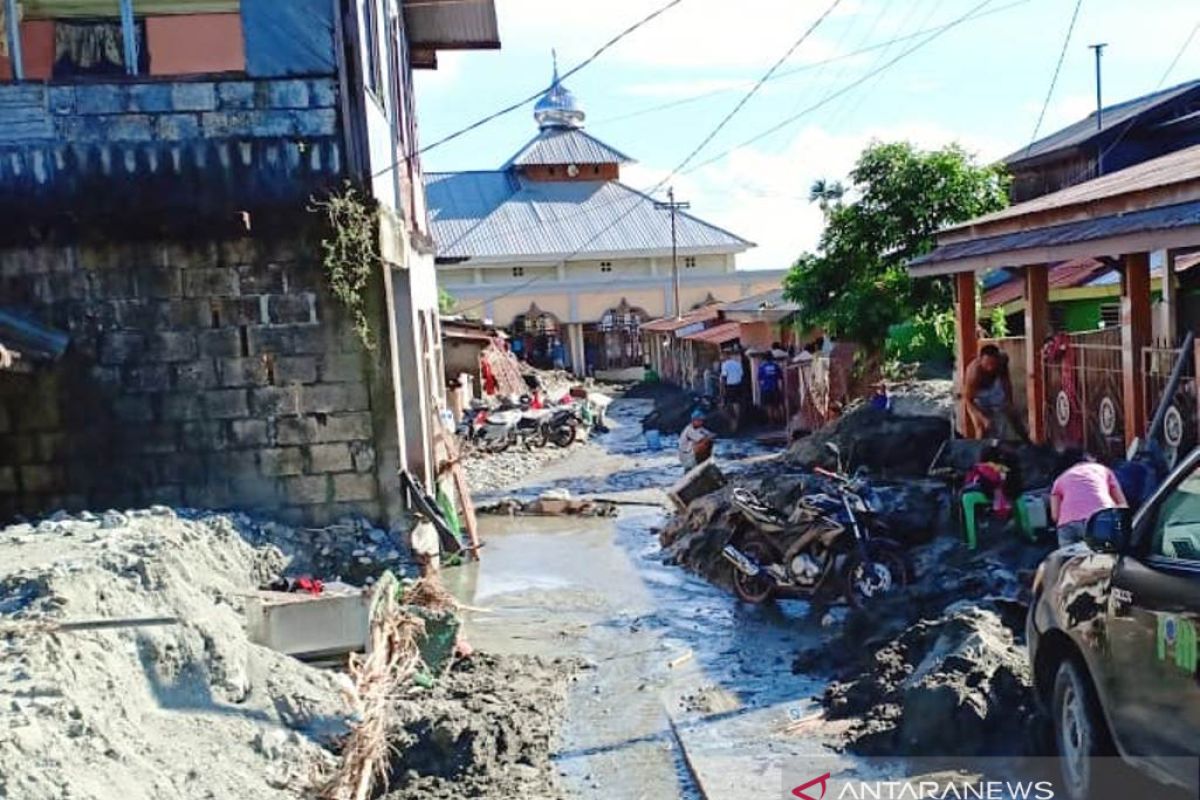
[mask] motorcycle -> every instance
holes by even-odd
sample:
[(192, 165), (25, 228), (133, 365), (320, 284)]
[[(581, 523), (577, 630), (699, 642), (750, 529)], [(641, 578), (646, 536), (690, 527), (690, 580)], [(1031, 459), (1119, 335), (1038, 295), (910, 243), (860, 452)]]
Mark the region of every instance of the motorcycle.
[(544, 440), (561, 448), (569, 447), (576, 440), (578, 433), (578, 427), (582, 422), (578, 411), (570, 404), (552, 409), (542, 423)]
[(476, 412), (468, 430), (467, 438), (473, 445), (486, 452), (497, 453), (504, 452), (517, 441), (517, 427), (522, 418), (523, 412), (517, 407), (508, 409), (494, 410), (482, 409)]
[(815, 467), (814, 472), (830, 480), (834, 487), (832, 494), (820, 493), (804, 496), (789, 519), (782, 516), (747, 489), (735, 488), (732, 500), (744, 522), (721, 555), (734, 566), (733, 585), (738, 598), (751, 603), (764, 603), (776, 595), (806, 598), (843, 595), (850, 606), (860, 608), (875, 598), (908, 584), (908, 567), (900, 544), (872, 532), (880, 524), (875, 521), (870, 488), (866, 481), (842, 474), (839, 452), (837, 472)]

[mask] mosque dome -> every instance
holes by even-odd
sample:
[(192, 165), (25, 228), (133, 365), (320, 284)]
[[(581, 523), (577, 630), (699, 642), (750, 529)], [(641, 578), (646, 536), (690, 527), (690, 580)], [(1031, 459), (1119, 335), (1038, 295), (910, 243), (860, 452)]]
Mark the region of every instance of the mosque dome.
[(556, 64), (555, 64), (552, 83), (549, 89), (536, 103), (534, 109), (534, 117), (541, 129), (556, 128), (582, 128), (586, 115), (579, 105), (573, 93), (562, 84), (559, 78)]

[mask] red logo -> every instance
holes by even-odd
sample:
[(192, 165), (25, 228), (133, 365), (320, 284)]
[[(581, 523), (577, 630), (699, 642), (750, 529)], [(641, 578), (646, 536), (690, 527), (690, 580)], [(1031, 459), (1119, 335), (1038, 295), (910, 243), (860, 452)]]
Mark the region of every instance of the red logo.
[[(802, 800), (822, 800), (826, 793), (827, 787), (827, 783), (831, 776), (831, 773), (827, 773), (793, 789), (791, 795)], [(820, 795), (816, 797), (810, 795), (805, 791), (820, 783)]]

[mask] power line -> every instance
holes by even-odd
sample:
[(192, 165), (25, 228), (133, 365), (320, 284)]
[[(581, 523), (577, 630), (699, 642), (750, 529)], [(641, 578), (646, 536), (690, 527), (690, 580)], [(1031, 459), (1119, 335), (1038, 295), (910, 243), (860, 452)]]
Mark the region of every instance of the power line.
[(685, 172), (690, 173), (724, 158), (736, 150), (757, 142), (785, 128), (810, 113), (824, 106), (890, 68), (900, 61), (923, 47), (946, 32), (969, 19), (981, 9), (990, 4), (994, 0), (983, 0), (970, 11), (932, 33), (924, 39), (899, 54), (878, 68), (867, 73), (841, 89), (826, 96), (816, 103), (789, 117), (748, 139), (698, 164), (693, 165)]
[[(872, 70), (847, 86), (826, 96), (816, 103), (738, 146), (746, 146), (774, 133), (802, 117), (818, 109), (869, 80), (964, 22), (1025, 4), (1030, 0), (1019, 0), (989, 11), (982, 11), (994, 0), (983, 0), (964, 14), (942, 25), (928, 31), (929, 35), (876, 69)], [(631, 206), (620, 214), (607, 226), (560, 260), (567, 261), (617, 224), (632, 212), (642, 200), (635, 197)], [(472, 310), (493, 301), (516, 293), (541, 280), (545, 276), (534, 276), (528, 280), (469, 306), (462, 310)], [(643, 192), (630, 187), (625, 187), (636, 194), (646, 195), (658, 190), (675, 175), (675, 170), (660, 181)], [(733, 151), (736, 146), (685, 170), (689, 173), (723, 158)], [(586, 211), (557, 218), (555, 223), (594, 213), (598, 208), (591, 208)], [(620, 205), (624, 197), (605, 202), (603, 207)], [(536, 226), (530, 226), (527, 230), (532, 230)]]
[[(561, 260), (565, 263), (614, 227), (637, 208), (645, 198), (653, 199), (650, 195), (664, 186), (689, 163), (746, 104), (761, 87), (816, 29), (843, 0), (834, 0), (827, 8), (767, 71), (742, 98), (718, 123), (710, 133), (669, 173), (645, 193), (634, 191), (633, 201), (628, 208), (591, 236)], [(467, 311), (521, 290), (538, 281), (544, 276), (538, 275), (496, 296), (465, 307), (462, 311)]]
[(792, 44), (787, 50), (767, 71), (709, 133), (660, 184), (658, 188), (673, 176), (685, 168), (690, 161), (699, 154), (742, 109), (781, 66), (811, 35), (837, 7), (843, 0), (834, 0), (825, 10)]
[(1044, 102), (1036, 122), (1026, 154), (1027, 156), (1036, 141), (1047, 110), (1052, 98), (1078, 17), (1082, 4), (1082, 0), (1076, 0), (1072, 15), (1064, 38), (1060, 52)]
[[(602, 54), (622, 40), (685, 0), (670, 0), (668, 2), (626, 28), (611, 38), (584, 60), (571, 69), (561, 75), (560, 80), (564, 80), (574, 75), (592, 63)], [(541, 97), (548, 89), (542, 88), (530, 95), (447, 135), (420, 149), (416, 154), (423, 154), (460, 137), (498, 118), (508, 114)], [(399, 162), (394, 162), (371, 177), (377, 177), (395, 168)]]
[(1194, 38), (1200, 30), (1200, 20), (1193, 27), (1174, 57), (1170, 64), (1164, 72), (1158, 83), (1157, 88), (1161, 88), (1166, 82), (1168, 78), (1179, 62)]
[[(914, 31), (910, 33), (844, 53), (777, 72), (770, 80), (776, 81), (795, 76), (826, 65), (853, 58), (931, 33), (940, 31), (957, 23), (952, 22), (947, 25), (940, 25)], [(751, 84), (748, 80), (739, 85), (717, 88), (612, 116), (589, 121), (594, 125), (611, 124), (686, 105), (740, 89)], [(1026, 4), (1032, 0), (1016, 0), (1007, 4), (972, 15), (970, 19), (979, 19), (999, 13), (1017, 6)]]

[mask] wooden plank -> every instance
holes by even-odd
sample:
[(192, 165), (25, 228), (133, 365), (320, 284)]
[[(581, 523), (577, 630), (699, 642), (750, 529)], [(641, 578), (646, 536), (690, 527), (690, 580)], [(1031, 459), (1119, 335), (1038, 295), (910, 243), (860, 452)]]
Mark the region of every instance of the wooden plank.
[(1034, 442), (1044, 442), (1046, 437), (1045, 378), (1043, 363), (1043, 342), (1050, 333), (1048, 267), (1045, 263), (1024, 267), (1025, 323), (1025, 362), (1026, 376), (1025, 383), (1029, 434)]
[(1151, 310), (1149, 256), (1148, 252), (1124, 254), (1121, 305), (1121, 355), (1124, 407), (1124, 432), (1126, 445), (1144, 434), (1146, 421), (1142, 360), (1142, 349), (1150, 344), (1151, 334)]
[[(965, 374), (967, 368), (977, 355), (978, 337), (978, 328), (976, 306), (976, 280), (973, 272), (960, 272), (955, 275), (955, 322), (956, 328), (955, 351), (956, 389), (961, 394), (965, 387)], [(958, 426), (963, 435), (969, 438), (974, 435), (973, 426), (960, 399), (958, 406)]]

